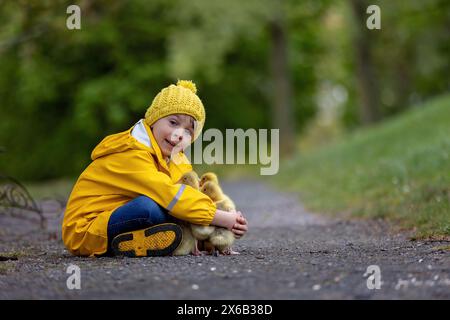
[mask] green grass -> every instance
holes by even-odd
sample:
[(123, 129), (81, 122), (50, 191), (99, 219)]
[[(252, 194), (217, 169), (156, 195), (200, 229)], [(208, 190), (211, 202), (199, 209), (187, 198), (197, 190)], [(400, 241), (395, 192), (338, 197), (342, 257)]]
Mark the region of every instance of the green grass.
[(282, 163), (277, 180), (278, 184), (290, 190), (298, 191), (307, 207), (313, 210), (356, 217), (385, 218), (398, 222), (400, 227), (414, 229), (416, 237), (449, 237), (450, 230), (450, 95), (440, 97), (376, 126), (350, 134), (339, 141)]

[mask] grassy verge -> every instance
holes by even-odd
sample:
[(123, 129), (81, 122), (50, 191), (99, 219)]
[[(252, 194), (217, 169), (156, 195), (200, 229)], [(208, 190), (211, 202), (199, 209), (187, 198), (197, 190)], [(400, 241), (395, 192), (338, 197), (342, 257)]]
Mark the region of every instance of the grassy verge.
[(296, 157), (284, 163), (277, 178), (277, 183), (285, 188), (300, 192), (307, 207), (316, 211), (363, 217), (386, 218), (398, 222), (400, 227), (416, 229), (416, 237), (449, 237), (450, 230), (450, 96), (447, 95), (421, 105), (402, 115), (376, 126), (356, 132), (333, 144)]

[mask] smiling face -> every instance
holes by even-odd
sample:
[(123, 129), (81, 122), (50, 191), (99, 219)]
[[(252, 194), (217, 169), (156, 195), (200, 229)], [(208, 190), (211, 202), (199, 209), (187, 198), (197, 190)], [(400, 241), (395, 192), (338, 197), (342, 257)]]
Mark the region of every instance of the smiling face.
[(152, 132), (161, 150), (161, 152), (164, 158), (168, 158), (173, 154), (175, 154), (183, 150), (191, 144), (194, 133), (194, 125), (195, 121), (192, 116), (181, 114), (175, 114), (159, 119), (151, 126)]

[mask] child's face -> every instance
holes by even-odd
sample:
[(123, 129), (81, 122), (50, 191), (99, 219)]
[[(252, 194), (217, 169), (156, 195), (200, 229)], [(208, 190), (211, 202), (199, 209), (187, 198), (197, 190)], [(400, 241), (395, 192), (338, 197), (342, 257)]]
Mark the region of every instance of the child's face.
[(182, 114), (174, 114), (160, 119), (154, 123), (151, 127), (154, 136), (161, 150), (162, 154), (165, 158), (170, 157), (171, 154), (175, 154), (185, 149), (191, 143), (194, 133), (194, 119), (190, 116)]

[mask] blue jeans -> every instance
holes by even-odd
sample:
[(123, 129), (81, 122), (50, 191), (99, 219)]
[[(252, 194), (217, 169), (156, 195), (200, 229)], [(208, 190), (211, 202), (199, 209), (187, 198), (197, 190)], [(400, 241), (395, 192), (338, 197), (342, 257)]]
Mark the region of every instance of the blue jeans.
[(176, 219), (168, 214), (167, 210), (158, 205), (154, 200), (146, 196), (139, 196), (122, 206), (116, 209), (112, 214), (109, 219), (107, 230), (108, 238), (108, 251), (110, 254), (110, 246), (113, 238), (122, 233), (143, 229), (155, 225), (168, 222), (175, 223)]

